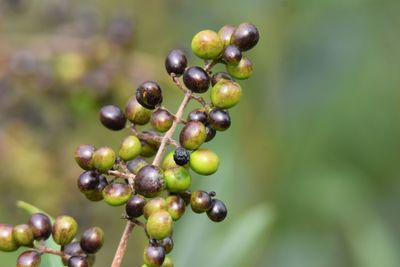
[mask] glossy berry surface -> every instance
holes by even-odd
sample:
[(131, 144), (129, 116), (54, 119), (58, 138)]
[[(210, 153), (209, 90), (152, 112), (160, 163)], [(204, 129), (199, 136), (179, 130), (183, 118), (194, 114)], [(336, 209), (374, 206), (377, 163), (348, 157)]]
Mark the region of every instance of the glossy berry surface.
[(185, 201), (178, 195), (171, 195), (166, 198), (167, 208), (168, 213), (172, 216), (170, 217), (175, 221), (180, 219), (183, 215), (185, 211), (186, 207)]
[(242, 51), (246, 51), (252, 48), (258, 43), (259, 39), (259, 34), (258, 30), (254, 24), (248, 23), (243, 23), (239, 25), (238, 25), (232, 36), (231, 41), (231, 43), (239, 47)]
[(144, 107), (151, 110), (155, 108), (156, 106), (161, 104), (163, 99), (161, 89), (158, 83), (152, 81), (148, 81), (143, 83), (137, 88), (136, 93), (136, 98), (139, 103)]
[(111, 148), (107, 147), (101, 147), (94, 152), (93, 157), (93, 164), (96, 169), (101, 172), (105, 172), (111, 169), (115, 163), (116, 157), (115, 153)]
[(197, 150), (193, 152), (192, 152), (190, 160), (190, 168), (197, 173), (198, 173), (202, 175), (210, 175), (216, 172), (219, 166), (219, 157), (212, 151), (208, 149), (201, 148)]
[(216, 135), (216, 130), (213, 128), (208, 124), (206, 126), (206, 138), (205, 142), (208, 142), (212, 140)]
[(80, 245), (83, 251), (84, 251), (90, 254), (96, 253), (103, 246), (104, 240), (104, 234), (102, 230), (98, 227), (94, 227), (87, 229), (83, 234), (80, 241)]
[(69, 216), (60, 216), (55, 219), (53, 226), (52, 231), (53, 240), (58, 244), (62, 246), (69, 244), (74, 238), (76, 235), (78, 227), (78, 225), (75, 219)]
[(217, 33), (211, 30), (204, 30), (199, 32), (193, 37), (191, 45), (192, 50), (195, 55), (203, 59), (214, 59), (220, 55), (224, 47), (224, 43), (221, 39)]
[[(162, 162), (161, 166), (164, 171), (170, 168), (179, 167), (179, 165), (177, 165), (174, 159), (174, 151), (170, 151), (164, 158), (163, 162)], [(189, 167), (187, 163), (184, 167), (187, 168)]]
[(173, 250), (174, 244), (172, 237), (168, 236), (170, 237), (167, 237), (161, 240), (157, 240), (157, 244), (163, 247), (165, 251), (166, 254), (170, 253)]
[(62, 252), (63, 252), (65, 256), (62, 259), (63, 264), (66, 265), (68, 264), (68, 259), (73, 256), (79, 255), (83, 255), (85, 253), (82, 249), (79, 241), (74, 241), (62, 247)]
[(203, 123), (196, 121), (188, 121), (182, 130), (181, 130), (179, 139), (182, 147), (189, 150), (194, 150), (198, 148), (203, 144), (206, 139), (207, 136), (206, 129)]
[(225, 72), (218, 72), (214, 74), (211, 79), (211, 85), (213, 86), (221, 80), (223, 79), (228, 80), (234, 81), (232, 80), (234, 80), (232, 76), (229, 74)]
[(145, 199), (141, 196), (137, 195), (133, 195), (128, 201), (125, 206), (125, 209), (126, 213), (129, 217), (136, 218), (137, 218), (143, 215), (143, 209), (146, 203)]
[(211, 204), (211, 208), (207, 211), (207, 215), (209, 218), (211, 220), (215, 222), (220, 222), (224, 220), (226, 218), (227, 214), (227, 209), (225, 205), (222, 201), (217, 199), (213, 199)]
[(189, 162), (190, 156), (190, 155), (189, 151), (181, 147), (179, 147), (175, 149), (173, 157), (176, 164), (180, 166), (183, 166)]
[(246, 57), (242, 57), (238, 65), (227, 65), (226, 68), (229, 74), (233, 76), (235, 78), (241, 80), (247, 79), (252, 75), (253, 71), (253, 66), (251, 60)]
[(160, 108), (155, 111), (152, 114), (150, 122), (154, 129), (160, 132), (165, 132), (169, 130), (172, 125), (174, 120), (174, 116), (167, 110), (163, 108)]
[(145, 218), (148, 219), (150, 215), (154, 213), (162, 210), (166, 210), (167, 206), (166, 200), (164, 198), (160, 197), (156, 197), (148, 201), (144, 207), (143, 212)]
[(159, 240), (163, 239), (171, 235), (172, 231), (173, 221), (170, 215), (167, 211), (163, 210), (160, 210), (150, 215), (146, 223), (146, 229), (149, 236), (154, 239)]
[(33, 231), (32, 227), (27, 224), (21, 224), (13, 227), (13, 233), (12, 233), (14, 241), (20, 246), (32, 246), (33, 244), (34, 238)]
[(143, 255), (143, 262), (149, 267), (157, 267), (161, 266), (164, 261), (165, 257), (165, 251), (163, 247), (155, 245), (150, 244), (145, 247)]
[(136, 176), (134, 186), (137, 193), (142, 195), (146, 197), (154, 197), (160, 194), (165, 188), (165, 181), (163, 175), (163, 171), (159, 167), (152, 165), (147, 165), (141, 169)]
[(187, 65), (187, 59), (185, 54), (182, 50), (178, 49), (174, 49), (169, 52), (169, 53), (166, 58), (165, 62), (165, 66), (167, 73), (171, 75), (173, 73), (179, 76), (183, 74)]
[(119, 151), (119, 156), (122, 160), (127, 161), (131, 160), (135, 158), (139, 155), (140, 155), (142, 147), (141, 142), (136, 136), (131, 135), (125, 138), (120, 146)]
[(219, 30), (218, 34), (221, 40), (223, 41), (225, 47), (231, 44), (231, 39), (233, 34), (236, 29), (236, 26), (232, 25), (225, 25)]
[(237, 83), (233, 81), (227, 80), (221, 80), (211, 88), (211, 101), (214, 106), (221, 109), (226, 109), (230, 108), (234, 106), (238, 103), (240, 99), (242, 94), (242, 90), (240, 85)]
[(189, 113), (187, 117), (187, 121), (199, 121), (206, 125), (207, 121), (207, 115), (208, 117), (206, 110), (203, 108), (197, 108), (199, 109), (195, 109)]
[(180, 167), (176, 167), (170, 168), (164, 171), (164, 176), (166, 183), (167, 190), (174, 193), (181, 192), (186, 190), (190, 187), (192, 179), (191, 180), (191, 176), (189, 173), (186, 168), (179, 166)]
[(89, 267), (89, 263), (87, 258), (83, 256), (72, 256), (68, 261), (68, 267)]
[(211, 110), (209, 114), (209, 123), (211, 127), (218, 131), (223, 131), (227, 130), (230, 126), (231, 125), (231, 121), (230, 116), (228, 111), (215, 108)]
[(28, 223), (32, 228), (35, 240), (46, 240), (51, 235), (52, 229), (51, 221), (47, 215), (40, 213), (34, 213), (36, 214), (32, 214), (28, 222)]
[(130, 186), (128, 184), (115, 182), (106, 186), (103, 190), (103, 195), (104, 201), (108, 204), (112, 206), (119, 206), (124, 204), (128, 201), (132, 194), (132, 190)]
[(103, 125), (107, 128), (111, 130), (117, 131), (122, 129), (125, 127), (126, 119), (126, 118), (122, 110), (118, 107), (114, 105), (108, 105), (103, 107), (102, 107), (100, 111), (100, 120)]
[(148, 123), (150, 119), (152, 112), (151, 110), (144, 107), (138, 102), (135, 96), (130, 98), (126, 106), (125, 111), (126, 116), (129, 121), (136, 125), (144, 125)]
[(93, 169), (92, 159), (95, 149), (96, 148), (90, 145), (79, 145), (75, 151), (75, 152), (74, 156), (75, 160), (80, 167), (85, 170), (89, 170)]
[(141, 168), (147, 165), (148, 165), (148, 163), (144, 158), (140, 157), (136, 157), (136, 158), (128, 162), (127, 163), (127, 167), (130, 172), (134, 174), (137, 174)]
[(196, 192), (192, 192), (190, 202), (192, 210), (196, 213), (202, 213), (207, 211), (211, 208), (211, 204), (212, 200), (210, 196), (207, 192), (203, 191), (194, 191)]
[(238, 65), (242, 57), (242, 53), (240, 49), (237, 46), (233, 45), (228, 45), (230, 46), (226, 46), (223, 52), (222, 57), (225, 63), (229, 64), (230, 65)]
[(0, 224), (0, 251), (9, 252), (11, 252), (17, 250), (19, 246), (18, 245), (13, 236), (13, 227), (12, 225), (4, 224)]
[(183, 76), (183, 81), (186, 87), (190, 90), (196, 93), (203, 93), (207, 91), (209, 87), (210, 82), (210, 78), (208, 74), (200, 67), (194, 66), (196, 67), (191, 67), (186, 70)]
[(41, 256), (39, 252), (35, 251), (25, 251), (18, 257), (16, 265), (18, 267), (39, 267), (41, 262)]

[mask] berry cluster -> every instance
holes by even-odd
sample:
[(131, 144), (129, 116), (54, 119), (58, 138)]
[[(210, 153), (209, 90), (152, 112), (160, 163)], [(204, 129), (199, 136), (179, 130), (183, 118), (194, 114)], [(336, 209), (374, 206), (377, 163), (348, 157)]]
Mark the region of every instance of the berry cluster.
[[(131, 134), (124, 139), (116, 152), (110, 147), (96, 148), (90, 145), (79, 145), (75, 152), (75, 159), (79, 166), (85, 170), (78, 179), (79, 190), (90, 200), (95, 201), (103, 200), (111, 206), (125, 205), (126, 214), (124, 218), (128, 219), (128, 225), (133, 224), (143, 227), (150, 240), (143, 253), (144, 267), (173, 266), (171, 259), (165, 256), (173, 249), (172, 229), (174, 221), (180, 220), (188, 204), (194, 213), (205, 213), (214, 222), (223, 221), (227, 214), (226, 205), (216, 197), (216, 192), (189, 191), (192, 181), (190, 170), (202, 175), (211, 175), (217, 171), (219, 164), (219, 158), (211, 149), (201, 148), (203, 143), (211, 141), (219, 131), (226, 131), (232, 123), (228, 110), (239, 102), (242, 90), (240, 85), (233, 79), (248, 79), (252, 73), (252, 63), (242, 53), (255, 46), (259, 38), (258, 30), (253, 24), (244, 23), (236, 26), (226, 25), (217, 33), (210, 30), (201, 31), (194, 36), (191, 46), (195, 55), (205, 60), (205, 66), (188, 66), (188, 61), (184, 51), (177, 49), (172, 49), (165, 59), (165, 68), (178, 88), (184, 92), (185, 96), (175, 115), (162, 105), (163, 99), (162, 90), (159, 84), (153, 81), (146, 81), (138, 86), (135, 95), (130, 98), (124, 110), (114, 105), (103, 106), (100, 111), (100, 122), (108, 129), (116, 131), (126, 128), (131, 129)], [(203, 106), (189, 112), (185, 121), (183, 117), (184, 110), (191, 98), (197, 101)], [(225, 63), (227, 72), (218, 72), (212, 75), (211, 68), (218, 63)], [(210, 103), (206, 102), (199, 94), (207, 92), (211, 84)], [(179, 143), (172, 138), (179, 124), (183, 124), (179, 137)], [(150, 122), (153, 130), (142, 130), (138, 128)], [(118, 266), (122, 257), (116, 257), (112, 266)], [(123, 252), (127, 245), (118, 248), (116, 255)], [(175, 148), (164, 156), (168, 145)], [(143, 215), (145, 222), (139, 220)], [(147, 160), (154, 156), (152, 161)]]
[[(21, 224), (14, 226), (6, 224), (0, 224), (0, 251), (11, 252), (15, 251), (21, 246), (31, 248), (18, 256), (16, 267), (36, 267), (40, 266), (41, 256), (45, 253), (53, 254), (61, 257), (63, 266), (74, 267), (88, 267), (94, 265), (95, 253), (99, 251), (103, 244), (103, 231), (97, 227), (93, 227), (86, 230), (78, 242), (75, 238), (77, 233), (78, 225), (75, 219), (69, 216), (60, 216), (55, 219), (53, 224), (48, 216), (42, 213), (33, 213), (26, 224)], [(46, 247), (44, 243), (52, 235), (54, 242), (61, 246), (61, 250), (56, 250)]]

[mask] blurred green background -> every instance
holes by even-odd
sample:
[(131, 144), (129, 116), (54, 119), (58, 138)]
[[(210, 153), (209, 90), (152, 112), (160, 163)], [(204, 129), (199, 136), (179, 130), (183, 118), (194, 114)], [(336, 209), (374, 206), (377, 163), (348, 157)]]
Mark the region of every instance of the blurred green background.
[[(248, 21), (257, 25), (261, 34), (259, 45), (248, 53), (256, 68), (252, 78), (241, 83), (244, 93), (240, 104), (230, 111), (233, 122), (229, 131), (220, 134), (206, 146), (217, 152), (222, 160), (219, 171), (208, 178), (195, 175), (193, 188), (214, 190), (230, 209), (227, 220), (219, 224), (211, 223), (205, 216), (193, 214), (190, 210), (174, 228), (175, 247), (172, 257), (176, 266), (240, 267), (244, 266), (297, 267), (400, 267), (400, 180), (398, 166), (400, 146), (400, 64), (400, 1), (336, 0), (319, 1), (307, 0), (192, 1), (174, 0), (122, 1), (0, 0), (0, 222), (14, 224), (25, 222), (29, 216), (15, 207), (15, 202), (21, 198), (55, 215), (68, 214), (77, 218), (81, 230), (96, 224), (105, 230), (106, 244), (98, 255), (96, 266), (109, 266), (125, 224), (120, 218), (124, 208), (113, 208), (103, 203), (88, 202), (76, 187), (76, 180), (81, 171), (73, 161), (73, 151), (78, 144), (108, 145), (117, 149), (125, 133), (110, 132), (99, 124), (98, 109), (104, 104), (114, 103), (123, 107), (139, 83), (147, 79), (158, 80), (164, 89), (164, 105), (175, 111), (182, 96), (169, 80), (164, 69), (164, 59), (170, 48), (181, 47), (189, 51), (191, 38), (198, 30), (207, 29), (219, 30), (220, 26)], [(136, 230), (131, 238), (123, 266), (140, 266), (146, 237), (142, 231)], [(0, 266), (14, 266), (18, 253), (8, 254), (0, 252)], [(201, 64), (191, 56), (191, 64)]]

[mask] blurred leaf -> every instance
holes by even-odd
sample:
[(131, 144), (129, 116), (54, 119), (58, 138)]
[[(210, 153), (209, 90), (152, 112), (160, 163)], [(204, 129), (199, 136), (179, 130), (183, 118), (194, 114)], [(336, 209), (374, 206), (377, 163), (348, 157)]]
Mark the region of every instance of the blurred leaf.
[[(53, 224), (54, 218), (44, 211), (40, 209), (33, 205), (23, 201), (17, 201), (16, 205), (20, 208), (24, 210), (29, 214), (31, 215), (35, 213), (42, 213), (48, 216)], [(61, 263), (61, 259), (57, 256), (49, 254), (44, 254), (41, 258), (41, 264), (42, 266), (51, 267), (57, 267), (62, 266)], [(54, 242), (53, 237), (49, 238), (45, 241), (45, 246), (52, 249), (56, 250), (60, 250), (60, 246)]]

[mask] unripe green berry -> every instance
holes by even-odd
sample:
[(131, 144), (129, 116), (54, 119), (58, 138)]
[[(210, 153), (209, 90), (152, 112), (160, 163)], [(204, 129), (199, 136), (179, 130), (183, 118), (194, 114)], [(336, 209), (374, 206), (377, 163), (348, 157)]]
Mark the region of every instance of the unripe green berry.
[(18, 267), (39, 267), (41, 262), (41, 255), (39, 252), (31, 250), (32, 251), (26, 251), (19, 255), (16, 265)]
[(166, 198), (167, 208), (168, 213), (170, 214), (172, 219), (175, 221), (180, 219), (184, 213), (186, 208), (186, 206), (185, 202), (180, 196), (176, 195), (171, 195)]
[(167, 211), (161, 210), (150, 215), (148, 219), (146, 224), (146, 228), (147, 232), (151, 238), (158, 240), (164, 239), (165, 238), (171, 235), (172, 231), (173, 223), (173, 221), (170, 215)]
[(185, 148), (189, 150), (193, 150), (197, 149), (203, 144), (206, 139), (207, 135), (206, 130), (204, 124), (198, 121), (188, 121), (180, 133), (180, 144)]
[[(178, 167), (180, 166), (178, 165), (177, 165), (174, 159), (174, 151), (170, 151), (164, 158), (163, 162), (162, 162), (161, 166), (164, 171), (171, 168)], [(187, 164), (183, 166), (187, 169), (190, 166)]]
[(119, 206), (124, 204), (128, 201), (132, 194), (132, 190), (130, 186), (128, 184), (115, 182), (106, 186), (103, 190), (103, 195), (104, 201), (108, 204), (112, 206)]
[(14, 226), (13, 231), (13, 237), (17, 244), (21, 246), (26, 246), (31, 247), (33, 244), (34, 239), (33, 230), (31, 226), (27, 224), (22, 224)]
[(112, 168), (115, 162), (116, 158), (115, 152), (110, 148), (108, 147), (101, 147), (94, 152), (93, 157), (93, 164), (96, 169), (101, 172), (106, 172)]
[(93, 227), (88, 229), (83, 233), (83, 234), (80, 241), (80, 245), (83, 251), (84, 251), (90, 254), (93, 254), (100, 250), (103, 245), (104, 241), (104, 234), (102, 230), (98, 227)]
[(53, 226), (52, 233), (54, 241), (58, 244), (62, 246), (69, 244), (74, 238), (77, 232), (78, 225), (75, 219), (69, 216), (60, 216), (55, 219)]
[(134, 96), (129, 99), (129, 100), (126, 106), (125, 111), (125, 112), (127, 119), (136, 125), (144, 125), (149, 122), (152, 112), (151, 110), (144, 107), (138, 102), (135, 96)]
[(253, 67), (252, 63), (248, 58), (243, 56), (238, 65), (227, 65), (226, 68), (229, 74), (233, 76), (235, 78), (241, 80), (247, 79), (251, 76), (253, 71)]
[(232, 25), (225, 25), (219, 30), (218, 34), (220, 38), (224, 43), (224, 46), (227, 46), (231, 44), (231, 38), (233, 34), (236, 29), (236, 27)]
[(192, 210), (196, 213), (202, 213), (207, 211), (211, 208), (211, 204), (212, 200), (210, 196), (207, 192), (201, 191), (194, 191), (196, 192), (192, 192), (190, 202)]
[(141, 152), (142, 148), (141, 141), (135, 136), (132, 135), (125, 138), (122, 143), (119, 150), (119, 155), (122, 160), (127, 161), (131, 160), (137, 157)]
[(210, 175), (216, 172), (219, 166), (219, 157), (212, 151), (208, 149), (201, 148), (191, 153), (190, 159), (190, 166), (193, 171), (202, 175)]
[(154, 129), (160, 132), (165, 132), (169, 130), (172, 125), (174, 120), (174, 116), (167, 110), (164, 108), (159, 108), (152, 114), (150, 122)]
[(93, 169), (93, 165), (92, 158), (95, 151), (95, 149), (93, 146), (89, 145), (79, 145), (75, 151), (75, 152), (74, 156), (75, 160), (80, 167), (85, 170), (89, 170)]
[(180, 166), (176, 167), (170, 168), (164, 171), (164, 176), (166, 183), (167, 190), (171, 192), (175, 193), (187, 190), (190, 187), (191, 183), (191, 177), (189, 173), (186, 168)]
[(174, 265), (171, 258), (167, 257), (165, 257), (163, 264), (162, 263), (161, 267), (174, 267)]
[(163, 247), (155, 245), (150, 244), (145, 247), (143, 255), (143, 260), (145, 264), (145, 266), (152, 267), (160, 267), (164, 261), (165, 257), (165, 252)]
[(242, 91), (241, 87), (238, 83), (228, 80), (222, 79), (216, 84), (212, 87), (211, 92), (211, 101), (214, 106), (221, 109), (225, 109), (230, 108), (236, 105), (239, 101), (242, 93), (240, 92)]
[(4, 224), (0, 224), (0, 251), (11, 252), (17, 250), (19, 246), (18, 245), (13, 236), (13, 227), (12, 225)]
[(165, 199), (161, 197), (157, 197), (148, 201), (145, 205), (143, 209), (143, 214), (146, 219), (148, 219), (150, 215), (161, 210), (166, 210), (167, 206), (167, 203)]
[(157, 146), (153, 145), (148, 142), (144, 140), (141, 140), (141, 151), (140, 156), (145, 157), (151, 157), (155, 155), (157, 151)]
[(192, 40), (191, 47), (194, 54), (199, 57), (203, 59), (214, 59), (218, 57), (221, 53), (224, 47), (224, 43), (221, 39), (217, 33), (211, 30), (204, 30), (197, 33)]
[(141, 168), (147, 165), (148, 165), (148, 163), (144, 158), (140, 157), (136, 157), (136, 158), (128, 162), (127, 161), (127, 166), (128, 170), (134, 174), (137, 174)]

